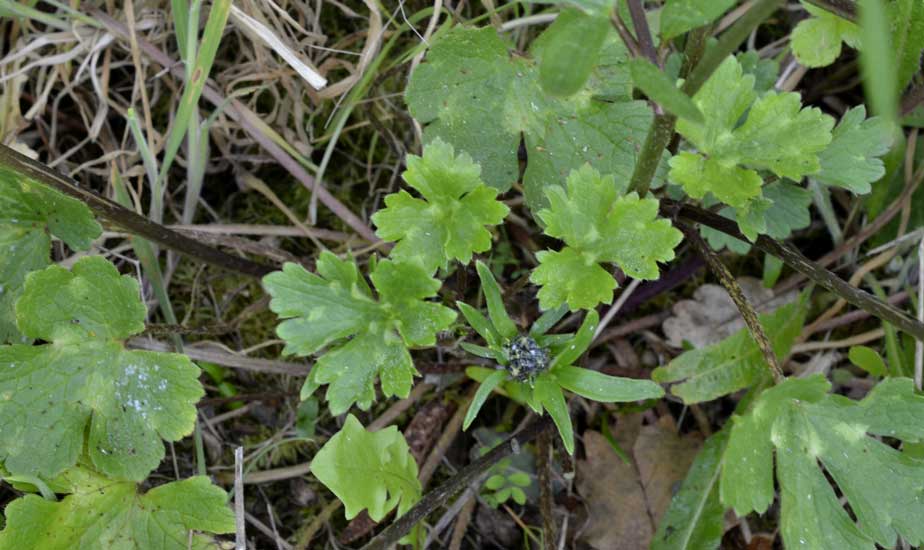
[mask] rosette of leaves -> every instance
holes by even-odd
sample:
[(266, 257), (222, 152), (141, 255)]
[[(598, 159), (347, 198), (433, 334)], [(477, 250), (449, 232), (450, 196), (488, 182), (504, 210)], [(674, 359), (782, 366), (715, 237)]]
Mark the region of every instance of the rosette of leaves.
[[(235, 529), (235, 517), (227, 505), (228, 493), (211, 483), (207, 477), (199, 476), (158, 486), (141, 494), (134, 483), (109, 479), (83, 467), (74, 467), (66, 470), (48, 483), (53, 492), (65, 495), (60, 501), (48, 500), (32, 493), (10, 502), (5, 508), (6, 524), (0, 535), (0, 550), (17, 550), (26, 549), (59, 550), (113, 548), (156, 550), (204, 550), (217, 548), (212, 537), (189, 532), (232, 533)], [(28, 490), (26, 486), (16, 484), (17, 489)]]
[(47, 342), (38, 346), (18, 345), (0, 346), (0, 457), (8, 474), (24, 479), (50, 479), (76, 464), (81, 454), (100, 473), (113, 479), (141, 481), (159, 464), (165, 453), (161, 439), (176, 441), (192, 432), (196, 416), (195, 404), (204, 393), (198, 379), (200, 371), (185, 355), (125, 349), (123, 340), (143, 330), (146, 313), (135, 278), (120, 275), (115, 267), (100, 256), (80, 258), (69, 271), (56, 265), (29, 274), (16, 308), (18, 330), (26, 337)]
[(627, 181), (617, 181), (613, 176), (602, 176), (587, 164), (569, 174), (565, 187), (553, 186), (546, 189), (549, 207), (538, 212), (538, 216), (545, 224), (545, 234), (563, 240), (566, 246), (558, 251), (547, 250), (538, 253), (539, 266), (533, 271), (530, 280), (542, 286), (538, 295), (542, 309), (553, 309), (565, 303), (573, 310), (594, 308), (599, 303), (611, 303), (617, 281), (601, 264), (613, 262), (629, 276), (640, 279), (657, 279), (659, 275), (658, 263), (674, 259), (674, 249), (682, 239), (682, 233), (672, 226), (669, 220), (658, 217), (659, 201), (654, 198), (640, 198), (636, 192), (627, 193)]
[(491, 234), (485, 227), (501, 223), (509, 211), (507, 206), (496, 200), (497, 190), (484, 184), (480, 178), (481, 168), (465, 153), (456, 154), (452, 146), (437, 138), (424, 148), (423, 156), (407, 155), (407, 169), (402, 175), (407, 184), (420, 193), (422, 198), (416, 198), (403, 190), (385, 197), (385, 207), (371, 217), (377, 228), (377, 235), (385, 240), (398, 242), (388, 257), (397, 261), (417, 261), (431, 273), (438, 268), (446, 268), (449, 261), (455, 259), (464, 264), (470, 263), (473, 252), (483, 252), (491, 249)]
[(59, 238), (73, 250), (85, 250), (101, 232), (101, 228), (88, 208), (82, 203), (47, 187), (26, 176), (0, 165), (0, 343), (24, 343), (29, 339), (21, 334), (16, 327), (14, 304), (21, 294), (26, 275), (30, 272), (47, 267), (50, 263), (51, 236)]
[(416, 373), (408, 348), (434, 346), (437, 332), (447, 328), (457, 317), (453, 310), (427, 299), (436, 295), (441, 283), (417, 262), (370, 261), (370, 278), (376, 292), (375, 296), (352, 259), (342, 260), (329, 251), (323, 251), (317, 261), (315, 274), (294, 263), (286, 263), (282, 270), (267, 275), (262, 282), (272, 298), (270, 307), (282, 320), (276, 332), (286, 343), (283, 353), (290, 355), (319, 355), (302, 389), (302, 399), (306, 399), (321, 385), (328, 384), (326, 395), (331, 414), (340, 415), (356, 403), (362, 409), (367, 409), (375, 399), (374, 383), (380, 378), (384, 395), (406, 397), (409, 393)]
[[(665, 394), (660, 386), (651, 381), (614, 377), (573, 365), (589, 347), (599, 320), (596, 310), (588, 312), (579, 330), (573, 335), (546, 334), (568, 311), (565, 307), (547, 311), (532, 326), (526, 334), (522, 334), (505, 310), (499, 286), (486, 264), (477, 261), (477, 268), (488, 309), (488, 318), (468, 304), (457, 302), (457, 306), (472, 328), (485, 340), (486, 346), (463, 343), (463, 348), (471, 353), (497, 361), (497, 368), (471, 367), (466, 371), (469, 376), (481, 383), (465, 416), (462, 429), (468, 429), (483, 405), (493, 391), (497, 390), (528, 406), (538, 414), (548, 412), (558, 429), (566, 450), (573, 454), (574, 446), (573, 430), (564, 390), (601, 402), (625, 402), (659, 398)], [(523, 359), (511, 356), (511, 343), (528, 338), (535, 346), (548, 352), (546, 364), (532, 365), (530, 376), (522, 380)]]
[[(781, 509), (780, 527), (785, 548), (808, 548), (869, 549), (894, 547), (899, 537), (914, 547), (924, 542), (924, 525), (920, 520), (924, 511), (924, 460), (896, 448), (882, 437), (909, 443), (924, 442), (924, 396), (916, 393), (911, 379), (893, 377), (880, 382), (862, 401), (852, 401), (842, 396), (829, 394), (830, 384), (821, 374), (802, 378), (791, 378), (761, 393), (746, 414), (734, 416), (721, 474), (720, 493), (723, 504), (734, 509), (738, 515), (766, 511), (774, 499), (774, 454)], [(843, 496), (853, 515), (844, 508), (839, 495)]]
[[(375, 432), (368, 432), (351, 413), (346, 419), (343, 428), (328, 440), (315, 456), (311, 464), (311, 472), (344, 503), (346, 520), (352, 519), (365, 509), (374, 521), (380, 522), (393, 510), (397, 509), (397, 517), (401, 516), (421, 499), (422, 487), (418, 479), (418, 468), (405, 439), (394, 425)], [(420, 532), (419, 526), (401, 542), (410, 544)]]

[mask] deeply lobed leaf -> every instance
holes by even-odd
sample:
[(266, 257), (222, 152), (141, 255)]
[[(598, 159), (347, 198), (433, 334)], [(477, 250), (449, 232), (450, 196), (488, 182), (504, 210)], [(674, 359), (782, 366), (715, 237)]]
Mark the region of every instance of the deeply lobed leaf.
[(485, 185), (479, 177), (481, 170), (466, 153), (456, 154), (452, 146), (437, 138), (425, 147), (423, 157), (407, 156), (407, 170), (403, 176), (408, 185), (420, 192), (424, 200), (415, 198), (404, 191), (386, 196), (386, 207), (372, 216), (379, 236), (384, 240), (399, 241), (389, 256), (396, 261), (417, 261), (431, 272), (441, 267), (446, 268), (450, 260), (456, 259), (465, 265), (470, 261), (473, 253), (489, 250), (491, 246), (491, 234), (484, 226), (500, 224), (509, 211), (507, 206), (496, 200), (497, 191)]
[(68, 494), (59, 502), (46, 500), (36, 495), (29, 495), (16, 499), (5, 507), (6, 526), (0, 533), (0, 550), (18, 550), (26, 548), (49, 550), (92, 550), (102, 548), (116, 548), (130, 550), (204, 550), (217, 547), (212, 538), (201, 534), (190, 535), (190, 530), (229, 534), (235, 530), (235, 517), (226, 504), (227, 493), (202, 476), (169, 483), (139, 494), (134, 483), (113, 481), (81, 468), (73, 468), (61, 474), (54, 484), (65, 486), (60, 491)]
[(120, 275), (114, 266), (101, 257), (86, 257), (76, 262), (71, 271), (55, 265), (29, 275), (16, 309), (19, 326), (25, 336), (50, 341), (42, 346), (0, 346), (0, 438), (0, 452), (7, 470), (14, 475), (49, 478), (74, 465), (84, 446), (94, 466), (105, 475), (118, 479), (141, 480), (159, 464), (165, 452), (160, 438), (175, 441), (191, 433), (196, 415), (195, 404), (204, 392), (197, 379), (200, 370), (183, 354), (125, 350), (121, 340), (143, 330), (145, 311), (135, 279)]
[(746, 237), (753, 241), (759, 234), (766, 233), (772, 217), (768, 214), (774, 203), (763, 191), (763, 179), (758, 171), (769, 171), (778, 176), (795, 180), (822, 171), (821, 156), (832, 141), (833, 119), (815, 108), (803, 108), (798, 94), (769, 91), (760, 96), (754, 91), (755, 77), (745, 73), (736, 57), (729, 56), (692, 99), (706, 117), (703, 124), (681, 117), (676, 128), (697, 150), (683, 152), (671, 159), (670, 178), (694, 198), (713, 197), (735, 209), (735, 218)]
[(537, 253), (540, 264), (531, 275), (531, 281), (542, 286), (539, 295), (541, 308), (550, 310), (566, 302), (572, 310), (592, 308), (601, 302), (609, 303), (617, 281), (599, 265), (604, 262), (615, 262), (627, 275), (642, 279), (656, 279), (659, 273), (657, 262), (671, 260), (682, 236), (666, 219), (658, 218), (658, 201), (653, 198), (640, 199), (635, 192), (619, 196), (626, 184), (617, 185), (612, 176), (603, 176), (586, 164), (569, 175), (565, 189), (553, 186), (547, 190), (549, 208), (539, 211), (538, 215), (546, 225), (546, 233), (564, 241), (567, 246), (558, 252), (548, 251)]
[[(781, 492), (781, 529), (786, 547), (872, 549), (877, 546), (892, 547), (899, 536), (914, 546), (924, 541), (924, 527), (919, 520), (924, 510), (924, 461), (895, 449), (874, 437), (886, 436), (909, 442), (920, 442), (924, 437), (924, 396), (916, 394), (911, 379), (891, 378), (880, 383), (860, 403), (829, 393), (830, 385), (820, 374), (802, 379), (791, 379), (762, 393), (749, 413), (734, 419), (721, 479), (722, 501), (740, 514), (765, 510), (773, 498), (773, 449), (777, 460), (776, 474)], [(857, 520), (853, 521), (839, 501), (828, 475), (846, 499)]]
[(399, 263), (388, 260), (379, 262), (370, 276), (378, 293), (377, 300), (352, 260), (342, 260), (325, 250), (317, 261), (317, 275), (296, 264), (288, 263), (280, 270), (264, 277), (264, 286), (272, 297), (270, 307), (283, 321), (277, 326), (277, 334), (287, 342), (283, 353), (298, 355), (320, 354), (318, 360), (311, 371), (303, 394), (309, 394), (320, 385), (328, 384), (327, 398), (332, 415), (343, 414), (354, 402), (364, 409), (369, 407), (375, 398), (374, 382), (380, 377), (384, 395), (408, 396), (416, 372), (407, 347), (434, 345), (437, 332), (448, 327), (456, 317), (455, 312), (439, 304), (425, 300), (435, 295), (440, 285), (419, 263)]

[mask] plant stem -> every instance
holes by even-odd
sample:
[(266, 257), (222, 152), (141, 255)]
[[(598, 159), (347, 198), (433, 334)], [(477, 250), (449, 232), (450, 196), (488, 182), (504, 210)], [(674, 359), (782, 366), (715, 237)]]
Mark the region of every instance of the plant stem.
[(544, 550), (556, 550), (556, 532), (553, 511), (552, 462), (553, 440), (550, 431), (542, 431), (537, 438), (537, 451), (538, 461), (537, 466), (538, 480), (540, 492), (539, 505), (543, 523), (544, 537)]
[[(878, 299), (866, 292), (852, 286), (834, 274), (811, 261), (791, 246), (762, 235), (753, 243), (757, 248), (782, 260), (788, 265), (824, 288), (834, 293), (853, 305), (894, 326), (919, 340), (924, 342), (924, 325), (903, 311), (888, 303)], [(670, 199), (661, 198), (661, 214), (668, 217), (679, 217), (689, 221), (705, 225), (742, 241), (748, 242), (738, 229), (734, 221), (709, 211), (693, 206), (679, 203)]]
[(208, 246), (149, 220), (109, 199), (102, 197), (87, 189), (81, 188), (77, 182), (58, 173), (41, 163), (31, 159), (4, 145), (0, 145), (0, 165), (8, 166), (32, 179), (59, 191), (86, 204), (96, 215), (132, 233), (177, 252), (223, 269), (254, 277), (261, 277), (273, 271), (274, 267), (231, 255)]
[(487, 453), (459, 471), (451, 478), (425, 495), (419, 502), (365, 545), (361, 550), (384, 550), (395, 544), (412, 529), (415, 524), (427, 516), (505, 457), (518, 452), (519, 448), (552, 426), (551, 420), (547, 415), (532, 422), (518, 433), (508, 438)]
[(640, 47), (641, 53), (650, 61), (657, 66), (659, 65), (652, 37), (644, 9), (640, 0), (627, 0), (628, 7), (637, 39)]
[(721, 261), (716, 253), (704, 242), (697, 229), (685, 223), (677, 223), (687, 240), (692, 243), (724, 287), (744, 319), (749, 331), (760, 349), (769, 368), (775, 384), (782, 382), (785, 377), (779, 365), (772, 346), (761, 324), (756, 312), (747, 300), (740, 285), (728, 269)]
[(717, 44), (713, 47), (708, 49), (703, 57), (684, 84), (683, 91), (690, 95), (694, 95), (724, 60), (738, 49), (741, 43), (745, 41), (751, 32), (783, 4), (783, 0), (759, 0), (754, 6), (731, 27), (723, 33)]

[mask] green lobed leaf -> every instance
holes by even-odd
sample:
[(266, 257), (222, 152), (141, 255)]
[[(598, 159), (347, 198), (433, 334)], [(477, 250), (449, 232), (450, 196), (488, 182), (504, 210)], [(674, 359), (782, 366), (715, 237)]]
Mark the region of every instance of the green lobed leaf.
[(722, 462), (722, 456), (728, 441), (729, 429), (714, 434), (707, 439), (690, 468), (679, 490), (673, 497), (659, 524), (649, 550), (708, 550), (718, 548), (724, 531), (724, 509), (719, 499), (719, 478)]
[(422, 157), (407, 155), (407, 168), (403, 176), (408, 185), (418, 191), (424, 199), (414, 198), (404, 190), (385, 197), (386, 206), (371, 217), (377, 228), (377, 235), (385, 240), (397, 242), (389, 257), (397, 261), (417, 261), (430, 272), (447, 267), (449, 261), (455, 259), (464, 264), (470, 262), (473, 253), (488, 251), (491, 246), (491, 233), (484, 227), (501, 223), (509, 211), (507, 206), (496, 200), (497, 191), (485, 185), (480, 178), (480, 167), (464, 152), (456, 156), (454, 147), (437, 138), (426, 146)]
[(63, 473), (55, 483), (66, 485), (68, 495), (58, 502), (47, 500), (33, 494), (16, 499), (5, 507), (6, 526), (0, 533), (0, 550), (18, 550), (28, 548), (47, 550), (93, 550), (97, 549), (156, 550), (205, 550), (219, 547), (211, 537), (200, 534), (189, 535), (191, 530), (215, 533), (230, 533), (235, 531), (235, 517), (227, 505), (227, 493), (211, 483), (207, 477), (199, 476), (162, 485), (141, 494), (134, 483), (114, 481), (81, 468), (73, 468)]
[(669, 40), (690, 30), (707, 24), (718, 18), (728, 9), (735, 4), (735, 0), (667, 0), (661, 13), (661, 34), (662, 40)]
[(531, 281), (542, 286), (539, 293), (540, 305), (543, 309), (555, 308), (566, 302), (572, 310), (592, 308), (601, 302), (608, 303), (612, 300), (612, 291), (616, 286), (616, 280), (599, 265), (604, 262), (614, 262), (629, 276), (641, 279), (656, 279), (659, 275), (657, 263), (674, 259), (674, 249), (682, 239), (682, 234), (667, 220), (658, 217), (658, 200), (653, 198), (640, 199), (635, 192), (618, 196), (625, 188), (625, 183), (617, 184), (612, 176), (602, 176), (594, 169), (586, 165), (568, 175), (566, 188), (555, 186), (546, 189), (550, 207), (537, 213), (546, 225), (546, 234), (563, 240), (566, 245), (560, 252), (544, 251), (536, 255), (540, 263), (531, 276)]
[[(755, 238), (760, 232), (779, 240), (787, 240), (794, 231), (808, 227), (811, 222), (809, 207), (812, 203), (812, 195), (810, 191), (786, 180), (782, 180), (764, 186), (762, 199), (748, 206), (743, 217), (739, 219), (739, 211), (728, 206), (720, 210), (720, 214), (739, 223), (739, 227), (743, 226), (749, 228), (746, 232)], [(707, 227), (700, 226), (701, 233), (715, 250), (721, 250), (724, 246), (739, 254), (746, 254), (750, 249), (750, 244)]]
[(0, 165), (0, 343), (24, 343), (28, 340), (17, 330), (14, 309), (15, 302), (22, 293), (22, 286), (28, 273), (50, 265), (51, 234), (58, 237), (74, 250), (85, 250), (101, 232), (101, 228), (88, 208), (82, 203), (45, 186), (25, 175)]
[(596, 16), (588, 14), (576, 9), (565, 9), (560, 12), (558, 16), (545, 32), (547, 43), (539, 62), (539, 82), (544, 90), (554, 96), (570, 96), (577, 92), (584, 86), (596, 64), (602, 47), (611, 27), (608, 15)]
[[(778, 176), (797, 180), (821, 170), (820, 155), (832, 140), (833, 119), (816, 108), (802, 108), (799, 94), (768, 92), (758, 97), (754, 90), (755, 77), (745, 73), (737, 59), (730, 55), (692, 99), (707, 118), (703, 125), (681, 117), (676, 128), (698, 151), (681, 153), (670, 160), (670, 179), (681, 185), (688, 194), (696, 199), (711, 195), (735, 209), (739, 227), (750, 240), (767, 231), (770, 218), (768, 211), (774, 203), (762, 190), (763, 180), (757, 170), (769, 170)], [(746, 111), (747, 115), (743, 123), (738, 123)]]
[(686, 94), (677, 87), (674, 81), (670, 78), (659, 68), (646, 59), (642, 58), (634, 58), (630, 63), (630, 68), (634, 84), (640, 89), (652, 100), (656, 102), (668, 111), (698, 123), (704, 122), (703, 116), (696, 105)]
[[(598, 64), (581, 90), (567, 97), (555, 97), (541, 89), (538, 65), (533, 59), (511, 53), (493, 28), (471, 29), (457, 26), (433, 43), (423, 64), (414, 71), (406, 92), (406, 100), (411, 113), (424, 127), (425, 142), (438, 138), (469, 154), (482, 168), (482, 176), (488, 185), (505, 192), (519, 177), (518, 150), (523, 137), (529, 162), (523, 180), (528, 205), (534, 211), (546, 205), (545, 188), (563, 180), (570, 171), (588, 163), (600, 170), (628, 181), (652, 119), (651, 110), (644, 101), (632, 101), (630, 79), (625, 64), (629, 56), (615, 33), (608, 33), (600, 54)], [(550, 40), (546, 32), (534, 41), (531, 54), (541, 60)]]
[(145, 307), (141, 301), (137, 282), (129, 276), (121, 276), (113, 265), (100, 256), (80, 258), (70, 271), (55, 265), (29, 275), (16, 309), (20, 329), (25, 336), (50, 342), (39, 346), (13, 345), (0, 347), (0, 424), (0, 454), (8, 471), (15, 475), (49, 478), (74, 465), (84, 446), (95, 468), (108, 477), (140, 481), (159, 464), (165, 452), (161, 438), (176, 441), (192, 432), (196, 416), (195, 404), (204, 393), (197, 379), (200, 371), (184, 354), (126, 350), (121, 340), (144, 330)]
[(890, 150), (893, 141), (890, 127), (885, 120), (879, 117), (866, 118), (866, 106), (860, 105), (847, 111), (833, 132), (832, 142), (820, 155), (821, 171), (812, 177), (821, 183), (843, 187), (857, 194), (865, 194), (871, 192), (871, 183), (878, 181), (886, 174), (883, 161), (879, 158)]
[(846, 43), (849, 47), (858, 48), (860, 43), (859, 29), (856, 24), (822, 9), (803, 2), (803, 7), (813, 16), (799, 22), (793, 30), (791, 37), (791, 47), (794, 55), (801, 65), (811, 68), (822, 67), (832, 64), (840, 54), (842, 49), (842, 43)]
[[(665, 366), (654, 369), (651, 379), (660, 383), (677, 383), (669, 390), (688, 404), (708, 401), (754, 385), (769, 378), (769, 371), (762, 353), (746, 327), (719, 342), (703, 348), (692, 349), (681, 354)], [(773, 313), (760, 316), (760, 320), (778, 359), (785, 357), (803, 327), (808, 301), (804, 298), (798, 302), (785, 305)]]
[[(740, 515), (753, 511), (763, 512), (773, 498), (773, 452), (775, 448), (781, 499), (781, 530), (785, 547), (872, 549), (877, 546), (893, 548), (899, 536), (913, 546), (924, 542), (924, 525), (919, 520), (924, 510), (920, 489), (924, 484), (924, 461), (897, 450), (876, 438), (885, 435), (913, 444), (924, 440), (924, 397), (915, 393), (912, 380), (905, 378), (889, 378), (880, 383), (861, 402), (852, 401), (842, 396), (828, 394), (831, 385), (820, 374), (802, 379), (789, 379), (761, 394), (748, 414), (735, 418), (725, 456), (721, 482), (722, 500)], [(858, 520), (851, 519), (828, 480), (829, 475)]]
[(365, 509), (374, 521), (380, 521), (395, 508), (399, 517), (414, 505), (421, 497), (422, 487), (417, 478), (418, 468), (404, 438), (394, 425), (375, 432), (368, 432), (351, 413), (346, 418), (343, 428), (327, 441), (315, 456), (311, 464), (311, 472), (344, 503), (346, 519), (351, 519)]
[(407, 347), (434, 346), (437, 332), (446, 328), (455, 320), (456, 314), (451, 309), (425, 299), (435, 296), (441, 284), (417, 263), (398, 263), (388, 260), (378, 262), (370, 277), (378, 293), (378, 299), (374, 298), (353, 261), (340, 259), (325, 250), (317, 261), (317, 275), (292, 262), (284, 265), (283, 270), (269, 274), (263, 279), (266, 290), (272, 297), (270, 307), (283, 321), (277, 326), (277, 333), (286, 343), (284, 354), (305, 355), (320, 354), (306, 384), (311, 391), (321, 385), (328, 385), (326, 396), (332, 415), (343, 414), (354, 402), (366, 410), (375, 399), (374, 382), (380, 377), (384, 395), (406, 397), (410, 391), (416, 372)]

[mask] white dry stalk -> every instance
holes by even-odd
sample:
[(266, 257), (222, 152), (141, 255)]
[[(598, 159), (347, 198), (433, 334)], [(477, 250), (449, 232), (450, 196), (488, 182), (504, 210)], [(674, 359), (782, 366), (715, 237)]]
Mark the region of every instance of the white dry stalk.
[[(918, 295), (917, 314), (918, 320), (924, 322), (924, 237), (922, 237), (918, 250)], [(920, 391), (922, 388), (922, 378), (924, 378), (924, 342), (917, 340), (915, 351), (915, 382), (916, 388)]]
[(234, 449), (235, 467), (234, 494), (234, 505), (236, 520), (236, 527), (235, 550), (246, 550), (246, 533), (245, 528), (246, 522), (244, 504), (243, 475), (243, 458), (244, 448), (240, 446)]
[(611, 307), (604, 316), (594, 333), (593, 340), (596, 340), (607, 326), (621, 309), (628, 299), (637, 288), (641, 281), (638, 279), (633, 279), (630, 283), (620, 295), (616, 302)]
[(322, 76), (300, 59), (298, 55), (290, 48), (270, 29), (232, 4), (230, 10), (231, 18), (242, 28), (258, 38), (275, 52), (311, 86), (316, 90), (321, 90), (327, 86), (327, 79)]

